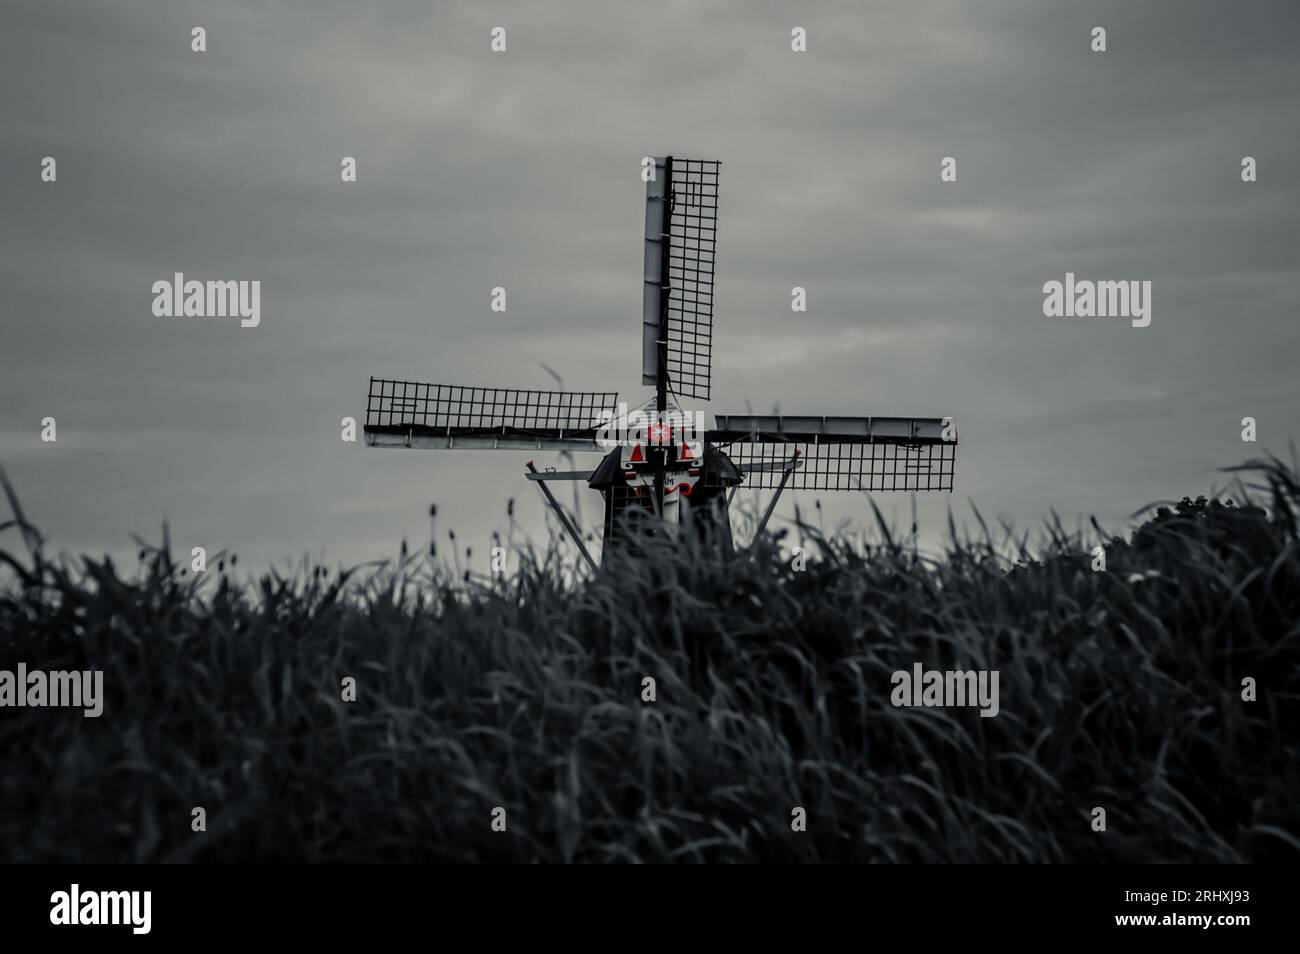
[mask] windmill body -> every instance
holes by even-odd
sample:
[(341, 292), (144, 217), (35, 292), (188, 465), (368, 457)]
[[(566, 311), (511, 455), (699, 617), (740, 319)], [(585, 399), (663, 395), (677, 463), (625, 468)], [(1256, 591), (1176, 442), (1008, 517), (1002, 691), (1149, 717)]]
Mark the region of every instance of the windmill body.
[(541, 450), (603, 455), (592, 469), (538, 472), (530, 460), (526, 469), (585, 558), (595, 566), (578, 533), (546, 485), (550, 481), (582, 480), (603, 495), (605, 545), (634, 532), (657, 533), (683, 524), (714, 537), (725, 551), (733, 547), (727, 507), (737, 488), (776, 489), (759, 528), (761, 532), (783, 490), (864, 491), (952, 491), (957, 437), (951, 418), (717, 414), (712, 428), (705, 428), (703, 414), (686, 403), (710, 399), (713, 343), (714, 272), (720, 162), (657, 158), (647, 182), (644, 244), (641, 385), (654, 388), (654, 396), (630, 411), (613, 392), (550, 391), (462, 386), (371, 378), (364, 431), (368, 446), (446, 450)]

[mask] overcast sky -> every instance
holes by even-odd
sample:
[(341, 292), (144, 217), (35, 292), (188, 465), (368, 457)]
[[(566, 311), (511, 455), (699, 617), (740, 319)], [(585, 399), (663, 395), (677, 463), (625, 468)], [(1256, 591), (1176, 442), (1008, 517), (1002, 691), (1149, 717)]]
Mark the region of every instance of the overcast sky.
[[(722, 159), (713, 412), (780, 409), (788, 413), (956, 416), (960, 433), (956, 494), (923, 498), (922, 521), (937, 533), (949, 506), (1033, 526), (1050, 510), (1118, 526), (1143, 503), (1209, 490), (1220, 468), (1295, 439), (1300, 397), (1297, 255), (1300, 244), (1300, 3), (1236, 1), (898, 0), (842, 3), (436, 2), (419, 1), (5, 2), (0, 18), (0, 456), (32, 517), (60, 549), (128, 554), (167, 517), (176, 547), (232, 548), (254, 566), (308, 553), (346, 564), (393, 554), (402, 535), (426, 543), (431, 500), (482, 561), (511, 496), (525, 527), (540, 527), (540, 496), (522, 476), (527, 452), (378, 451), (340, 442), (340, 418), (363, 417), (369, 375), (491, 386), (553, 387), (544, 362), (573, 390), (618, 390), (635, 403), (650, 393), (639, 386), (644, 155)], [(178, 271), (196, 279), (261, 280), (261, 325), (153, 317), (151, 286)], [(1043, 317), (1043, 284), (1069, 272), (1086, 279), (1152, 281), (1152, 323)], [(827, 520), (865, 518), (865, 496), (824, 494)], [(1242, 444), (1240, 420), (1256, 417), (1260, 444)], [(807, 288), (808, 313), (790, 312), (793, 285)], [(940, 182), (941, 157), (957, 158), (958, 182)], [(341, 182), (341, 157), (357, 157), (358, 182)], [(1241, 157), (1258, 159), (1258, 182), (1241, 182)], [(507, 288), (508, 312), (489, 310), (491, 288)], [(1092, 27), (1106, 27), (1108, 52), (1090, 51)], [(44, 416), (57, 418), (57, 443), (39, 440)], [(42, 157), (57, 158), (57, 182), (41, 182)], [(191, 51), (192, 27), (206, 27), (208, 52)], [(489, 50), (494, 26), (506, 27), (507, 53)], [(807, 29), (807, 53), (790, 51), (793, 27)], [(878, 496), (882, 506), (908, 508), (907, 496)]]

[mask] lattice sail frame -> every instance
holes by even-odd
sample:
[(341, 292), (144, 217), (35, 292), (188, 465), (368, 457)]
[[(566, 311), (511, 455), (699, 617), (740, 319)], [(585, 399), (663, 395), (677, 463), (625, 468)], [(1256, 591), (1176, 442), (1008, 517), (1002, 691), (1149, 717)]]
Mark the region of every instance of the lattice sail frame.
[(785, 489), (837, 491), (952, 491), (954, 486), (955, 444), (912, 445), (900, 443), (834, 443), (782, 442), (720, 445), (745, 476), (743, 487), (766, 489), (778, 487), (783, 477), (783, 464), (788, 464), (795, 451), (799, 451), (798, 462)]
[[(659, 320), (666, 296), (667, 320), (667, 369), (669, 391), (681, 397), (710, 400), (711, 387), (712, 340), (718, 201), (719, 161), (671, 157), (656, 160), (655, 177), (647, 182), (643, 316), (643, 385), (657, 384)], [(667, 240), (667, 276), (664, 272), (663, 241)]]
[(668, 311), (668, 355), (669, 389), (678, 396), (710, 400), (714, 285), (717, 225), (719, 161), (674, 158), (672, 172), (671, 240), (669, 277), (671, 286)]
[(797, 461), (785, 488), (838, 491), (953, 491), (957, 440), (950, 419), (878, 417), (812, 417), (765, 415), (715, 415), (716, 429), (706, 432), (705, 439), (723, 450), (745, 476), (743, 487), (774, 488), (781, 484), (787, 464)]
[(576, 392), (460, 386), (375, 378), (371, 377), (364, 430), (371, 445), (392, 446), (401, 441), (405, 446), (483, 448), (520, 448), (596, 450), (595, 439), (599, 428), (617, 414), (618, 392)]

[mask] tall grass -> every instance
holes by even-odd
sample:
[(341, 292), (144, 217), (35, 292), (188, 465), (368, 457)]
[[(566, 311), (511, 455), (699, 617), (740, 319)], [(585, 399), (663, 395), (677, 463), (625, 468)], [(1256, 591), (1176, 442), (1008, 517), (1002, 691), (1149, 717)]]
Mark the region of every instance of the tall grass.
[[(1273, 460), (1244, 465), (1248, 496), (1234, 505), (1200, 499), (1157, 511), (1129, 540), (1109, 539), (1104, 573), (1091, 569), (1093, 541), (1050, 522), (1033, 552), (1023, 538), (1009, 567), (1006, 540), (952, 533), (944, 552), (928, 558), (882, 523), (867, 541), (825, 532), (801, 520), (781, 534), (808, 554), (801, 571), (773, 535), (734, 559), (653, 539), (612, 557), (595, 577), (583, 580), (560, 547), (515, 551), (505, 578), (468, 578), (418, 559), (337, 574), (317, 565), (237, 584), (231, 558), (198, 579), (162, 545), (143, 549), (140, 569), (126, 574), (107, 559), (52, 559), (5, 484), (16, 514), (0, 538), (23, 543), (0, 551), (0, 669), (104, 669), (104, 715), (88, 720), (78, 710), (0, 709), (0, 859), (7, 861), (763, 861), (1046, 862), (1295, 860), (1300, 851), (1300, 676), (1300, 488), (1295, 471)], [(998, 669), (1001, 714), (981, 719), (975, 709), (893, 708), (890, 675), (920, 662), (930, 669)], [(207, 810), (207, 832), (191, 831), (192, 808)], [(491, 830), (493, 807), (506, 808), (507, 832)], [(342, 701), (340, 682), (355, 677), (357, 701)], [(643, 678), (656, 679), (656, 702), (642, 702)], [(806, 809), (807, 831), (791, 830), (794, 807)], [(1107, 831), (1092, 829), (1093, 807), (1106, 809)], [(1243, 701), (1243, 678), (1257, 681), (1257, 701)]]

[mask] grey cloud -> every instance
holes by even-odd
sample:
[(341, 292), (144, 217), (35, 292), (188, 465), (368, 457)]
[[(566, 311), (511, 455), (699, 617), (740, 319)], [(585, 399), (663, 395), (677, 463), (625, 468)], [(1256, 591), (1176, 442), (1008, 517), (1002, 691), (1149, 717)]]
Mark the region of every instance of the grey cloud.
[[(548, 388), (547, 363), (574, 389), (618, 389), (637, 399), (642, 155), (667, 151), (723, 159), (714, 411), (752, 406), (833, 413), (957, 414), (962, 435), (957, 498), (922, 499), (922, 520), (937, 529), (945, 509), (969, 494), (985, 511), (1032, 523), (1050, 507), (1119, 521), (1142, 501), (1204, 490), (1217, 468), (1248, 456), (1236, 422), (1253, 412), (1265, 444), (1281, 451), (1295, 430), (1297, 191), (1300, 9), (1293, 2), (840, 2), (797, 11), (779, 2), (698, 4), (329, 2), (84, 4), (53, 0), (9, 8), (0, 42), (0, 224), (3, 342), (0, 346), (0, 450), (33, 516), (62, 544), (132, 552), (129, 536), (171, 518), (174, 537), (237, 549), (254, 563), (322, 550), (347, 563), (392, 553), (401, 534), (422, 540), (432, 499), (464, 539), (486, 540), (513, 495), (530, 531), (542, 528), (535, 490), (521, 479), (524, 454), (380, 454), (339, 442), (339, 418), (362, 413), (368, 375)], [(173, 273), (263, 281), (262, 327), (161, 321), (150, 314), (150, 284)], [(1155, 282), (1152, 327), (1044, 319), (1040, 285), (1065, 273)], [(828, 519), (866, 517), (863, 498), (826, 497)], [(43, 415), (59, 418), (59, 446), (32, 443)], [(1260, 182), (1244, 186), (1236, 166), (1247, 153), (1260, 159)], [(492, 286), (507, 286), (511, 310), (499, 316), (486, 307)], [(488, 54), (488, 29), (507, 26), (510, 53)], [(1108, 27), (1110, 52), (1088, 52), (1089, 28)], [(959, 182), (939, 184), (938, 159), (958, 157)], [(59, 158), (58, 184), (38, 182), (41, 156)], [(338, 182), (341, 156), (358, 157), (360, 182)], [(808, 287), (810, 312), (789, 312), (790, 286)], [(809, 29), (809, 53), (788, 52), (792, 25)], [(189, 52), (191, 26), (208, 27), (209, 53)]]

